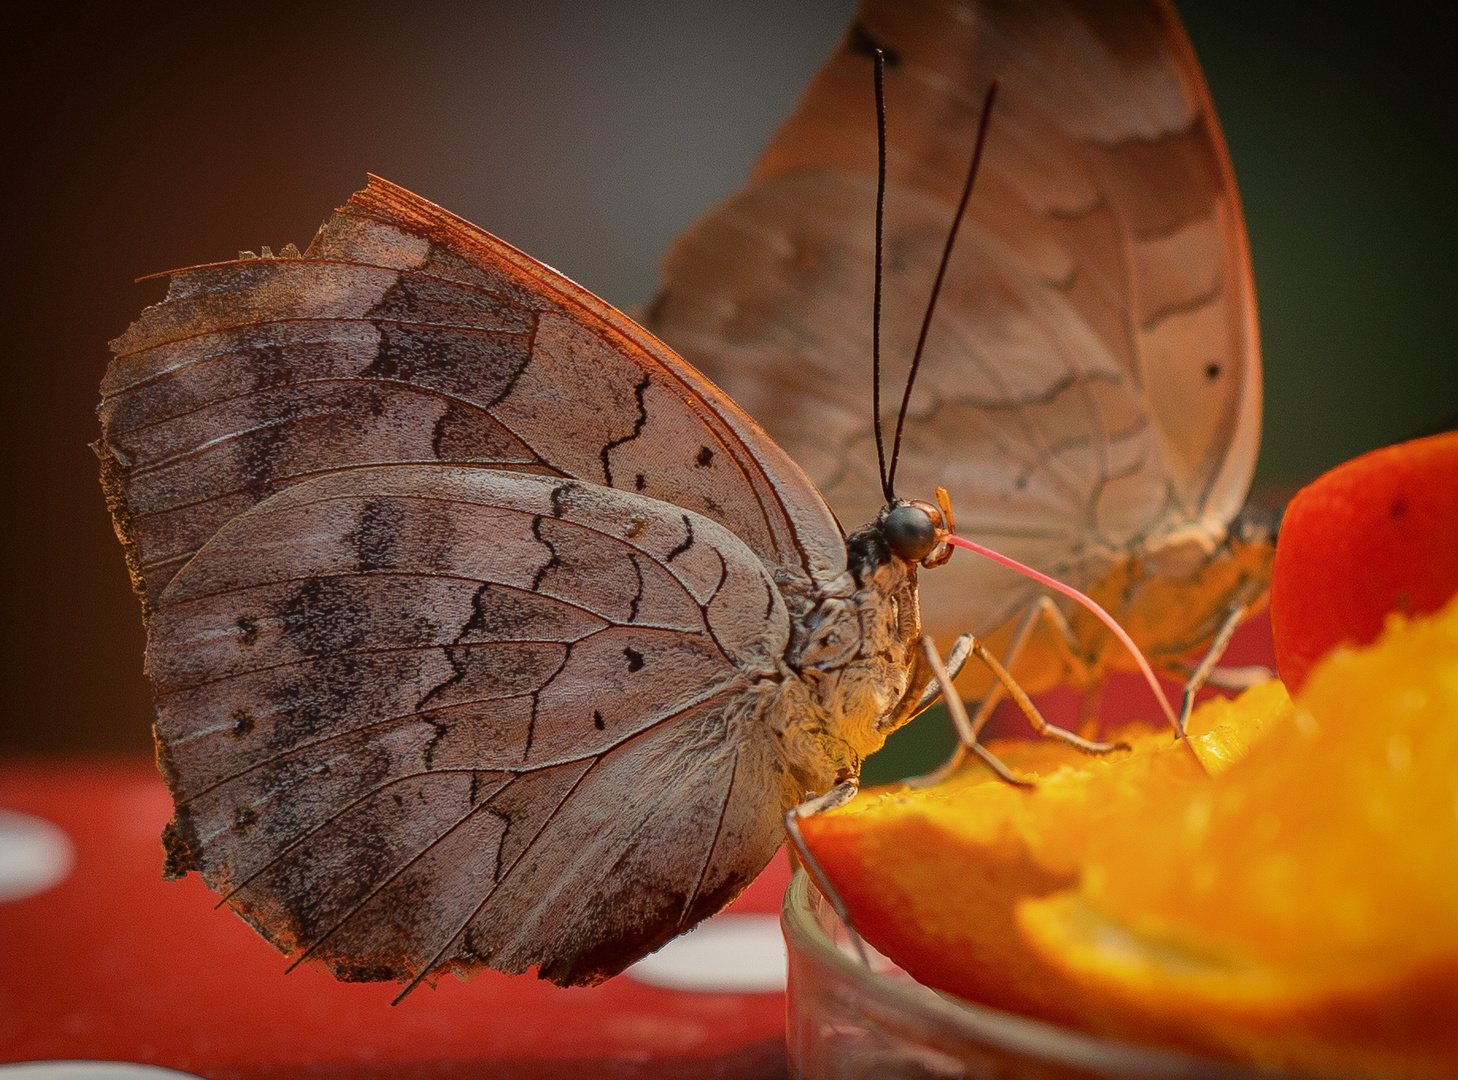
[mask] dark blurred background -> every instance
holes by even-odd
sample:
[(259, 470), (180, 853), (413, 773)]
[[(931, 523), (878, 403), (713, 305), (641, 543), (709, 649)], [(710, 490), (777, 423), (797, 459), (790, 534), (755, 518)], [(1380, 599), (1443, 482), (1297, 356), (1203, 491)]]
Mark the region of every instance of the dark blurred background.
[[(151, 712), (141, 668), (143, 630), (96, 482), (94, 406), (111, 339), (164, 290), (160, 281), (131, 284), (138, 276), (310, 238), (327, 213), (375, 172), (411, 188), (520, 246), (621, 307), (649, 298), (662, 252), (684, 224), (739, 184), (760, 146), (847, 22), (849, 1), (535, 3), (216, 5), (108, 12), (36, 4), (10, 19), (3, 60), (6, 368), (3, 426), (6, 566), (0, 754), (146, 750)], [(1207, 71), (1243, 189), (1254, 254), (1266, 361), (1266, 430), (1257, 483), (1275, 495), (1361, 451), (1452, 423), (1458, 411), (1458, 321), (1453, 317), (1458, 241), (1458, 90), (1454, 84), (1455, 18), (1448, 4), (1358, 5), (1189, 0), (1179, 5)]]

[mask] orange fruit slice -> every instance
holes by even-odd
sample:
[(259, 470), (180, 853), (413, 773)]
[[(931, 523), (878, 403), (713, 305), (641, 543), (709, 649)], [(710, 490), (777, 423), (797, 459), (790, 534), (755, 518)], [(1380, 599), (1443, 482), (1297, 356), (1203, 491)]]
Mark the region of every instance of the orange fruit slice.
[(1351, 1074), (1450, 1076), (1458, 1059), (1458, 606), (1457, 600), (1438, 615), (1409, 622), (1395, 616), (1378, 644), (1362, 650), (1339, 649), (1320, 665), (1294, 706), (1276, 681), (1201, 708), (1192, 723), (1197, 749), (1213, 775), (1204, 779), (1166, 733), (1133, 733), (1131, 753), (1090, 759), (1046, 743), (999, 746), (1009, 765), (1040, 777), (1036, 791), (1019, 791), (971, 769), (934, 788), (871, 790), (843, 809), (803, 821), (807, 841), (828, 872), (868, 941), (928, 985), (969, 998), (1102, 1033), (1273, 1066)]
[(1378, 636), (1388, 612), (1429, 613), (1441, 608), (1458, 590), (1458, 431), (1378, 449), (1336, 467), (1297, 493), (1289, 504), (1282, 521), (1274, 564), (1270, 605), (1278, 670), (1292, 692), (1299, 691), (1313, 665), (1337, 644), (1368, 644)]

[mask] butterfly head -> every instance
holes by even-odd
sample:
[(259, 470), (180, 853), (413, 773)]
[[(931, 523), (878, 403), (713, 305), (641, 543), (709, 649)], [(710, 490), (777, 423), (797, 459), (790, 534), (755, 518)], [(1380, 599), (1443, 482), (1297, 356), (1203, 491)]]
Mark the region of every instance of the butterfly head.
[(852, 752), (848, 759), (831, 763), (856, 770), (864, 757), (880, 748), (887, 735), (914, 716), (933, 674), (923, 651), (916, 570), (943, 565), (950, 556), (953, 522), (949, 497), (939, 488), (937, 504), (891, 497), (875, 519), (845, 537), (848, 576), (837, 587), (847, 590), (826, 595), (798, 619), (798, 642), (786, 656), (827, 717), (836, 743)]
[(945, 540), (955, 529), (949, 498), (944, 489), (937, 488), (938, 505), (923, 501), (898, 501), (886, 507), (878, 519), (878, 527), (890, 551), (908, 563), (918, 563), (925, 568), (933, 568), (944, 564), (951, 556), (952, 548)]

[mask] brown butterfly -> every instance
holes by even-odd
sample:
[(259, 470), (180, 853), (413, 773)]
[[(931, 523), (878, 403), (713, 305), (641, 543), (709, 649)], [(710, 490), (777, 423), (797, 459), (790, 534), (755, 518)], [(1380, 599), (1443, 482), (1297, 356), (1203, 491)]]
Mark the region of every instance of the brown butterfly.
[[(546, 267), (403, 189), (375, 179), (327, 222), (309, 249), (176, 272), (168, 296), (121, 337), (101, 390), (103, 482), (148, 621), (147, 666), (156, 701), (158, 757), (177, 804), (165, 837), (169, 877), (193, 870), (282, 951), (325, 963), (340, 978), (418, 980), (446, 970), (528, 970), (563, 984), (601, 981), (716, 910), (758, 874), (780, 843), (784, 810), (849, 778), (916, 706), (930, 675), (919, 645), (915, 566), (937, 546), (922, 510), (888, 511), (846, 538), (804, 473), (728, 399), (632, 321)], [(910, 547), (887, 525), (910, 514), (928, 528)]]
[[(1002, 86), (979, 176), (951, 261), (908, 412), (898, 481), (912, 491), (949, 490), (963, 533), (1088, 593), (1110, 610), (1154, 663), (1182, 680), (1204, 652), (1212, 665), (1242, 616), (1264, 602), (1274, 548), (1271, 521), (1256, 508), (1241, 513), (1259, 449), (1261, 380), (1253, 283), (1241, 207), (1220, 128), (1195, 56), (1172, 7), (1162, 0), (930, 4), (867, 0), (849, 34), (770, 142), (746, 188), (703, 217), (675, 243), (645, 324), (734, 397), (806, 470), (842, 521), (868, 520), (883, 502), (861, 372), (872, 347), (865, 305), (874, 269), (876, 115), (865, 104), (871, 45), (886, 50), (888, 168), (884, 345), (886, 355), (909, 357), (958, 196), (984, 90), (994, 76)], [(924, 622), (943, 644), (967, 630), (1002, 649), (1019, 682), (1031, 692), (1064, 682), (1087, 690), (1090, 715), (1107, 672), (1131, 666), (1130, 655), (1096, 619), (1025, 578), (982, 559), (956, 559), (922, 598)], [(990, 681), (984, 665), (968, 665), (959, 685), (980, 697)]]

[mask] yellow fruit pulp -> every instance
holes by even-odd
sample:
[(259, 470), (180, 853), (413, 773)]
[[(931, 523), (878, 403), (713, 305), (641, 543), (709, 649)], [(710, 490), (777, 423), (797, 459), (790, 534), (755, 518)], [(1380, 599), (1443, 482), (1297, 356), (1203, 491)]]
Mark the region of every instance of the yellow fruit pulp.
[(1011, 767), (1038, 776), (1037, 789), (1022, 792), (971, 768), (935, 788), (870, 791), (848, 807), (804, 822), (807, 837), (868, 940), (924, 982), (975, 999), (1093, 1030), (1276, 1066), (1351, 1074), (1454, 1075), (1458, 1064), (1458, 605), (1457, 601), (1433, 618), (1391, 621), (1383, 638), (1368, 649), (1337, 651), (1315, 671), (1294, 707), (1277, 681), (1201, 707), (1190, 725), (1208, 779), (1166, 732), (1128, 732), (1131, 752), (1088, 759), (1050, 742), (1003, 743), (996, 750)]

